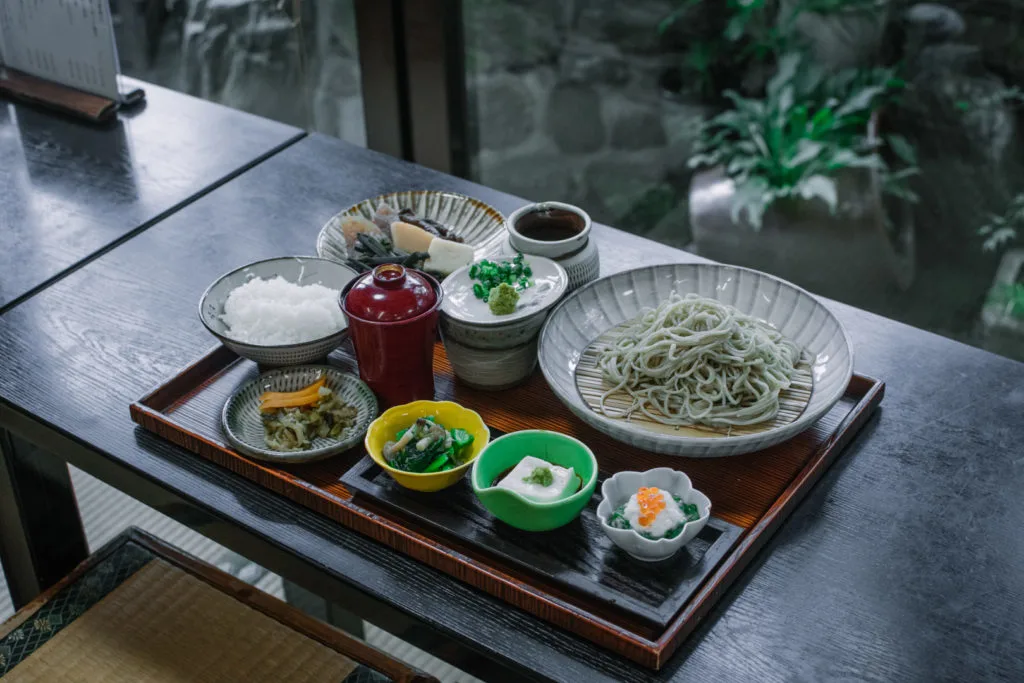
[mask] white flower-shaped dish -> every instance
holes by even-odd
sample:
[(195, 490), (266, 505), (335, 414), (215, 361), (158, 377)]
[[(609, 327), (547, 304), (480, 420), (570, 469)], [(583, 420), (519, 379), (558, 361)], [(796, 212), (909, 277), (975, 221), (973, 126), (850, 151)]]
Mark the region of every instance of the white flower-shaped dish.
[[(604, 531), (615, 544), (636, 559), (650, 562), (668, 559), (694, 538), (708, 522), (712, 505), (707, 496), (695, 489), (687, 474), (665, 467), (640, 472), (628, 471), (620, 472), (605, 480), (602, 485), (602, 499), (596, 511)], [(607, 521), (616, 508), (628, 501), (641, 487), (657, 487), (679, 497), (683, 503), (696, 505), (700, 516), (698, 520), (686, 523), (682, 532), (676, 538), (652, 540), (644, 537), (632, 529), (619, 529), (610, 526)]]

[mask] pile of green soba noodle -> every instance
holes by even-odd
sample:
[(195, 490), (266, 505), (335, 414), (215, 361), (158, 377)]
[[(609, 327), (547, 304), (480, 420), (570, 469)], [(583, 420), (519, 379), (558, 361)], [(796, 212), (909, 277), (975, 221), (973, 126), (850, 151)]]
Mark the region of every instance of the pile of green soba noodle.
[(613, 416), (605, 406), (608, 396), (622, 389), (634, 398), (626, 416), (639, 410), (650, 419), (669, 425), (703, 424), (721, 426), (749, 425), (772, 419), (779, 411), (779, 393), (789, 386), (802, 354), (801, 349), (767, 324), (719, 302), (692, 294), (683, 297), (675, 293), (656, 308), (646, 310), (638, 320), (626, 328), (621, 338), (601, 351), (598, 362), (605, 379), (615, 386), (601, 395), (600, 408), (606, 415)]

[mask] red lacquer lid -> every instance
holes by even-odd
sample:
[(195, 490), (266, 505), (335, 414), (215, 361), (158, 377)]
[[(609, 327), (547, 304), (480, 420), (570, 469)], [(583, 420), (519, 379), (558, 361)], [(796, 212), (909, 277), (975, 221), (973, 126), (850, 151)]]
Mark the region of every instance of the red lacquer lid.
[(374, 322), (396, 322), (411, 319), (431, 309), (437, 302), (437, 296), (428, 278), (420, 272), (395, 264), (378, 265), (372, 272), (364, 275), (350, 287), (343, 303), (343, 311), (348, 315)]

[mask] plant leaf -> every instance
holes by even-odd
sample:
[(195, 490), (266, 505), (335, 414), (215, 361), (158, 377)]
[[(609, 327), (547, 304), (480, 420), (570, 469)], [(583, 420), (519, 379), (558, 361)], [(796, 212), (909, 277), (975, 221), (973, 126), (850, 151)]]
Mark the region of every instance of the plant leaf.
[(1003, 227), (992, 231), (992, 234), (983, 242), (983, 251), (996, 251), (1006, 244), (1016, 239), (1017, 235), (1016, 229), (1007, 227)]
[(800, 139), (797, 148), (798, 152), (788, 160), (782, 163), (788, 168), (795, 168), (815, 158), (823, 151), (824, 147), (822, 143), (813, 141), (808, 139)]
[(810, 199), (817, 197), (823, 200), (828, 206), (831, 213), (835, 213), (837, 206), (837, 191), (834, 179), (821, 175), (814, 175), (802, 181), (799, 185), (799, 195), (805, 199)]
[(776, 98), (782, 87), (787, 84), (793, 81), (801, 62), (802, 58), (799, 53), (794, 52), (782, 56), (779, 60), (777, 70), (775, 74), (769, 81), (766, 86), (766, 92), (769, 99)]
[(794, 101), (794, 91), (792, 85), (787, 83), (781, 89), (778, 96), (778, 101), (776, 105), (778, 117), (783, 122), (789, 117)]
[(667, 16), (659, 22), (657, 30), (659, 35), (663, 34), (692, 7), (702, 1), (700, 0), (687, 0), (678, 7)]
[(885, 86), (867, 86), (854, 93), (836, 110), (835, 115), (838, 118), (842, 118), (858, 112), (867, 112), (871, 110), (873, 101), (878, 97), (885, 92)]
[(753, 177), (741, 182), (736, 183), (730, 214), (733, 223), (738, 224), (741, 213), (746, 212), (748, 220), (755, 231), (760, 230), (766, 199), (770, 196), (767, 185), (762, 179)]
[(826, 165), (829, 171), (833, 171), (842, 168), (872, 168), (880, 170), (887, 168), (881, 157), (876, 154), (861, 155), (849, 149), (840, 149), (836, 150)]
[(907, 178), (915, 176), (920, 174), (920, 169), (916, 166), (902, 169), (896, 172), (891, 173), (888, 179), (891, 181), (901, 181)]
[(817, 137), (832, 127), (833, 119), (833, 113), (830, 108), (826, 107), (817, 111), (811, 120), (811, 132), (812, 136)]
[(687, 163), (689, 168), (697, 168), (701, 166), (712, 166), (718, 163), (717, 156), (710, 154), (694, 154), (689, 159)]
[(742, 37), (745, 31), (747, 21), (747, 17), (744, 13), (740, 13), (733, 16), (728, 23), (723, 33), (723, 37), (730, 42), (736, 42)]
[(886, 139), (890, 148), (903, 162), (911, 166), (917, 166), (917, 161), (916, 151), (913, 146), (904, 136), (896, 134), (890, 134)]
[(917, 203), (919, 200), (919, 196), (914, 192), (905, 186), (898, 184), (888, 184), (888, 183), (883, 186), (883, 191), (888, 194), (912, 203)]

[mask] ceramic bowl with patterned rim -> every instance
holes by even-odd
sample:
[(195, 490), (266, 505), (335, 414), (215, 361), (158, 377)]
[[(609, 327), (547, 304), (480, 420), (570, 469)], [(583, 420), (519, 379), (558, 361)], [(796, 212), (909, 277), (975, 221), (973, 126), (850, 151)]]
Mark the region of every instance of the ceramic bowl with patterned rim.
[(476, 260), (500, 250), (502, 240), (506, 238), (505, 219), (501, 213), (483, 201), (454, 192), (427, 190), (411, 190), (389, 193), (364, 200), (336, 214), (322, 227), (317, 240), (317, 252), (320, 257), (343, 263), (347, 261), (347, 250), (341, 227), (341, 220), (348, 216), (358, 216), (372, 220), (378, 205), (383, 202), (398, 210), (410, 208), (417, 216), (437, 221), (450, 228), (468, 244), (474, 247)]
[(263, 345), (244, 342), (231, 338), (229, 328), (222, 318), (225, 302), (234, 289), (254, 278), (272, 279), (279, 276), (289, 282), (303, 286), (317, 284), (336, 290), (340, 293), (348, 282), (358, 277), (358, 273), (348, 266), (328, 259), (295, 256), (274, 258), (249, 264), (221, 276), (204, 292), (199, 301), (199, 318), (209, 332), (235, 353), (265, 366), (280, 366), (297, 365), (321, 360), (342, 343), (349, 332), (345, 323), (338, 331), (320, 338), (298, 343), (278, 345)]
[[(597, 280), (569, 295), (549, 316), (541, 332), (538, 355), (542, 371), (555, 394), (575, 414), (594, 427), (623, 442), (656, 453), (693, 457), (714, 457), (734, 455), (760, 450), (789, 439), (810, 427), (842, 397), (850, 381), (853, 368), (853, 350), (844, 327), (824, 304), (801, 288), (767, 274), (745, 268), (707, 263), (649, 265)], [(673, 291), (683, 294), (692, 293), (714, 299), (769, 323), (810, 355), (813, 383), (808, 404), (794, 421), (755, 433), (713, 437), (699, 437), (651, 431), (626, 419), (609, 417), (590, 408), (579, 392), (575, 375), (583, 351), (602, 334), (666, 300)]]
[[(360, 442), (372, 421), (377, 417), (378, 407), (376, 397), (366, 384), (354, 375), (328, 365), (308, 365), (272, 370), (246, 383), (225, 403), (222, 413), (222, 428), (230, 444), (243, 454), (258, 460), (282, 464), (292, 464), (316, 461), (339, 454)], [(300, 390), (318, 380), (322, 375), (326, 378), (325, 385), (357, 410), (356, 421), (337, 438), (315, 438), (309, 450), (282, 452), (269, 449), (265, 443), (263, 423), (259, 408), (261, 394), (266, 391), (287, 392)]]

